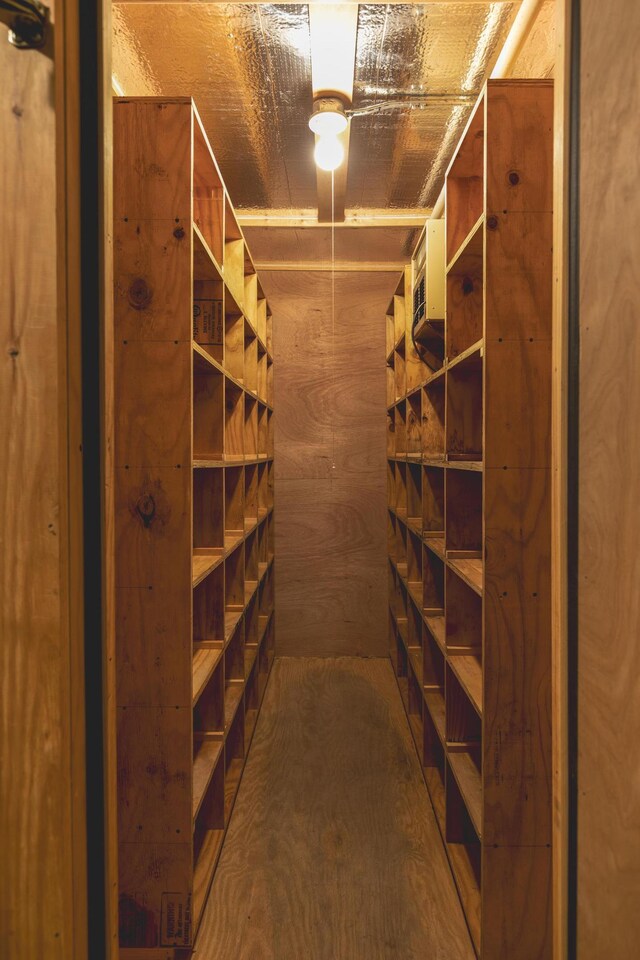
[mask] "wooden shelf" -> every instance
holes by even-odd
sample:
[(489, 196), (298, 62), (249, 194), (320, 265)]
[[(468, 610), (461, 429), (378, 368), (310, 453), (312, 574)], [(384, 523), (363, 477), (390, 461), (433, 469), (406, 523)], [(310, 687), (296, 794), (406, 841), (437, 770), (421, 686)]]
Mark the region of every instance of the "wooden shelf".
[[(550, 727), (539, 711), (549, 697), (551, 623), (548, 514), (537, 507), (548, 500), (551, 483), (549, 421), (551, 390), (552, 197), (551, 192), (553, 89), (549, 81), (489, 80), (481, 93), (446, 173), (445, 256), (440, 267), (445, 319), (432, 326), (425, 310), (414, 334), (427, 340), (429, 366), (414, 347), (407, 319), (410, 290), (422, 310), (423, 237), (418, 242), (409, 274), (404, 270), (386, 314), (387, 457), (390, 655), (476, 951), (485, 960), (540, 954), (541, 932), (549, 929), (552, 823), (548, 771), (551, 765)], [(504, 897), (505, 886), (526, 883), (536, 897)], [(494, 557), (490, 591), (484, 591), (484, 550)], [(424, 680), (422, 713), (416, 710), (413, 684)], [(424, 627), (420, 636), (415, 620), (418, 607)], [(532, 604), (515, 602), (524, 589)], [(484, 691), (484, 675), (491, 680), (491, 697)], [(422, 540), (422, 556), (415, 551), (415, 536)], [(493, 929), (483, 932), (482, 911)], [(541, 853), (531, 861), (527, 850), (534, 847)], [(483, 744), (483, 729), (492, 742)]]
[(193, 881), (193, 920), (196, 930), (199, 925), (223, 843), (225, 834), (225, 829), (211, 829), (206, 831), (200, 847), (199, 855), (195, 863)]
[(244, 767), (244, 762), (240, 759), (233, 759), (228, 766), (226, 771), (224, 792), (225, 794), (225, 810), (226, 818), (229, 820), (237, 794)]
[(436, 816), (437, 822), (444, 839), (446, 817), (445, 812), (445, 789), (441, 774), (438, 768), (433, 766), (423, 766), (423, 773), (427, 787)]
[(193, 707), (197, 703), (203, 691), (216, 668), (217, 667), (223, 652), (223, 644), (219, 643), (215, 646), (210, 646), (207, 644), (194, 642), (193, 666), (192, 699)]
[(471, 228), (469, 232), (448, 264), (446, 270), (448, 274), (454, 270), (464, 270), (464, 259), (472, 257), (474, 258), (483, 256), (483, 229), (485, 217), (483, 212)]
[(484, 348), (483, 340), (479, 340), (453, 358), (448, 360), (447, 365), (447, 370), (455, 369), (464, 364), (478, 364), (482, 361)]
[(448, 662), (450, 666), (479, 716), (482, 716), (483, 690), (482, 667), (478, 658), (472, 654), (449, 655)]
[(428, 549), (435, 555), (444, 561), (446, 558), (444, 544), (445, 542), (443, 537), (424, 537), (424, 542)]
[(193, 226), (193, 248), (194, 270), (194, 278), (201, 281), (222, 281), (222, 268), (218, 263), (204, 237), (196, 223), (194, 221)]
[(216, 766), (222, 754), (224, 744), (222, 739), (217, 741), (213, 740), (206, 740), (200, 743), (193, 762), (193, 816), (194, 822), (198, 814), (207, 789), (210, 783)]
[(242, 700), (244, 688), (243, 681), (238, 680), (236, 681), (231, 681), (227, 686), (225, 690), (224, 706), (225, 714), (225, 735), (227, 734)]
[(224, 560), (225, 552), (223, 548), (212, 548), (211, 551), (194, 553), (192, 560), (192, 582), (193, 588), (200, 583)]
[(448, 555), (447, 560), (447, 564), (466, 584), (480, 596), (483, 594), (483, 562), (482, 558), (452, 558)]
[(450, 767), (454, 775), (476, 833), (480, 840), (482, 835), (482, 784), (480, 772), (468, 751), (454, 749), (449, 745), (447, 756)]
[(443, 615), (424, 615), (424, 620), (432, 636), (442, 651), (444, 652), (446, 648), (445, 629), (445, 619)]
[(445, 702), (443, 693), (439, 690), (425, 689), (423, 696), (431, 719), (443, 746), (446, 742), (445, 729)]
[(468, 848), (462, 843), (447, 843), (447, 851), (469, 929), (476, 953), (480, 956), (481, 944), (481, 898), (480, 889), (470, 857)]
[(477, 472), (483, 472), (483, 462), (476, 460), (447, 460), (448, 461), (442, 465), (449, 469), (472, 471)]
[[(117, 636), (118, 708), (123, 719), (118, 732), (118, 759), (128, 774), (123, 780), (121, 864), (136, 863), (136, 871), (121, 874), (119, 896), (144, 919), (146, 933), (161, 930), (167, 888), (177, 914), (190, 919), (170, 952), (191, 952), (273, 661), (275, 637), (273, 611), (273, 396), (272, 317), (230, 199), (193, 101), (185, 98), (121, 98), (114, 101), (114, 149), (120, 180), (119, 203), (132, 214), (113, 221), (117, 242), (113, 277), (121, 289), (128, 289), (132, 275), (140, 276), (154, 294), (150, 307), (116, 312), (115, 351), (120, 371), (115, 404), (122, 429), (117, 442), (129, 470), (117, 472), (116, 529), (129, 538), (132, 549), (118, 551), (119, 614), (122, 627)], [(154, 958), (159, 943), (143, 947), (136, 941), (140, 923), (121, 933), (120, 950)], [(156, 846), (138, 824), (152, 823), (155, 837), (174, 837), (165, 852), (163, 870), (171, 888), (158, 879)], [(189, 192), (182, 219), (174, 216), (175, 184)], [(194, 341), (193, 304), (199, 304), (204, 323)], [(192, 586), (185, 594), (179, 573), (190, 562)], [(162, 168), (165, 189), (153, 189), (150, 171)], [(130, 503), (156, 504), (149, 514), (131, 512)], [(182, 708), (187, 697), (193, 709)]]

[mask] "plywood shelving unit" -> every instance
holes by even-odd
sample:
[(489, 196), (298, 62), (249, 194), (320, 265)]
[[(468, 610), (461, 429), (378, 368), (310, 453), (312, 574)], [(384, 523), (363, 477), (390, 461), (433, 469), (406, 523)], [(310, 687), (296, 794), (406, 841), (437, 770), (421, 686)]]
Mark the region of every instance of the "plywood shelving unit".
[[(448, 171), (446, 185), (446, 249), (439, 268), (446, 279), (446, 319), (428, 331), (430, 367), (413, 357), (410, 310), (411, 272), (403, 273), (387, 316), (390, 652), (428, 786), (477, 954), (484, 960), (540, 960), (551, 956), (550, 485), (552, 162), (552, 82), (489, 80), (476, 105)], [(429, 316), (429, 275), (427, 270), (424, 312)], [(439, 334), (444, 346), (440, 358), (434, 348)]]
[[(273, 396), (272, 320), (264, 294), (196, 108), (190, 99), (120, 99), (114, 103), (115, 252), (117, 688), (119, 793), (120, 938), (123, 956), (164, 956), (193, 944), (237, 791), (272, 662), (274, 645)], [(214, 317), (207, 332), (195, 324), (194, 310)]]

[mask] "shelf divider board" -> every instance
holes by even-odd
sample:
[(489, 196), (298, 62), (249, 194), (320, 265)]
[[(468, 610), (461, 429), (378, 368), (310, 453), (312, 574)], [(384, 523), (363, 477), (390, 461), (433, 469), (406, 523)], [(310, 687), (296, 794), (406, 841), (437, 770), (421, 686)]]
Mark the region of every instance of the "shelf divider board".
[[(273, 403), (272, 317), (205, 132), (191, 98), (121, 98), (114, 103), (115, 210), (114, 233), (116, 405), (116, 608), (118, 753), (119, 769), (120, 948), (152, 959), (161, 947), (170, 954), (192, 948), (246, 757), (245, 698), (253, 730), (273, 659), (272, 496), (273, 423), (271, 407), (264, 406), (263, 437), (259, 450), (258, 397)], [(210, 314), (194, 331), (194, 303)], [(165, 925), (168, 914), (185, 919), (169, 935)], [(258, 610), (258, 575), (265, 600), (265, 617)], [(245, 584), (245, 551), (255, 580)], [(251, 641), (250, 670), (245, 674), (246, 646)], [(259, 566), (259, 549), (265, 550), (265, 566)]]
[[(387, 318), (389, 554), (390, 654), (476, 951), (483, 960), (502, 960), (508, 956), (551, 957), (550, 920), (551, 831), (549, 695), (550, 647), (550, 455), (552, 243), (552, 85), (551, 81), (489, 80), (481, 93), (446, 173), (446, 265), (441, 268), (446, 297), (443, 361), (440, 369), (418, 368), (406, 319), (403, 352), (393, 299)], [(421, 297), (421, 237), (408, 275), (403, 272), (396, 293), (407, 306)], [(421, 390), (420, 521), (414, 516), (418, 491), (412, 458), (415, 385)], [(422, 535), (422, 599), (416, 592), (417, 561), (412, 538)], [(415, 614), (420, 609), (423, 622), (421, 644), (416, 642)], [(423, 681), (423, 709), (417, 710), (414, 686)]]

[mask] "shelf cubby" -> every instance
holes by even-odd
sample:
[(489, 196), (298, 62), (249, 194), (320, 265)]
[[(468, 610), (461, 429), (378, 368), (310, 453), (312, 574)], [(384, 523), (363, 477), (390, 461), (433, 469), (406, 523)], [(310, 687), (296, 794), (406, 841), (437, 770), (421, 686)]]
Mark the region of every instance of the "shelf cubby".
[(483, 461), (483, 372), (482, 357), (477, 353), (466, 360), (447, 370), (446, 413), (446, 446), (448, 460)]
[(470, 235), (466, 238), (465, 247), (447, 273), (447, 296), (446, 353), (450, 362), (483, 338), (483, 220), (482, 216), (474, 226)]
[[(193, 290), (193, 338), (202, 352), (215, 360), (218, 364), (222, 365), (224, 360), (224, 325), (223, 321), (224, 301), (224, 287), (221, 280), (204, 280), (194, 277)], [(194, 251), (198, 248), (194, 244)]]
[(385, 368), (386, 372), (386, 403), (388, 409), (395, 403), (396, 396), (395, 385), (395, 373), (393, 365), (393, 355), (390, 360), (388, 360)]
[(441, 834), (445, 832), (445, 750), (441, 739), (425, 702), (425, 708), (423, 712), (423, 769), (425, 780)]
[(422, 392), (422, 454), (424, 458), (435, 460), (444, 459), (445, 453), (445, 379), (443, 375), (427, 383)]
[(266, 349), (267, 314), (267, 303), (259, 281), (258, 282), (257, 316), (257, 331), (259, 339)]
[(244, 293), (245, 242), (230, 201), (226, 195), (225, 200), (225, 238), (224, 261), (224, 274), (225, 284), (238, 304), (242, 305)]
[(193, 220), (208, 246), (218, 265), (222, 266), (224, 254), (224, 216), (225, 188), (216, 162), (213, 156), (205, 133), (199, 123), (195, 123), (193, 143)]
[(271, 408), (273, 405), (273, 398), (274, 394), (273, 381), (273, 362), (268, 355), (267, 362), (267, 392), (266, 399), (267, 403)]
[(407, 683), (408, 688), (407, 695), (407, 711), (410, 725), (416, 746), (419, 754), (421, 766), (423, 762), (423, 743), (424, 739), (423, 728), (423, 699), (420, 681), (415, 675), (413, 660), (410, 659), (411, 667), (408, 674)]
[(407, 564), (407, 581), (410, 591), (419, 603), (422, 598), (422, 561), (423, 547), (421, 537), (407, 527), (406, 532)]
[(422, 626), (423, 676), (423, 684), (425, 688), (439, 690), (444, 698), (445, 686), (445, 654), (434, 638), (423, 619)]
[(243, 381), (247, 390), (253, 394), (258, 394), (258, 343), (256, 333), (247, 320), (245, 318), (244, 327), (244, 351), (243, 374)]
[(255, 464), (247, 464), (244, 468), (244, 526), (245, 530), (250, 528), (257, 523), (259, 515), (258, 506), (259, 469), (261, 465)]
[(197, 817), (193, 833), (193, 881), (192, 920), (197, 929), (200, 922), (224, 838), (225, 819), (224, 804), (224, 751), (222, 748)]
[(474, 591), (447, 565), (446, 570), (446, 639), (447, 649), (453, 652), (473, 650), (482, 650), (482, 625), (483, 619), (482, 598)]
[(245, 751), (245, 739), (243, 697), (243, 684), (237, 683), (230, 687), (228, 693), (228, 715), (232, 717), (225, 742), (225, 822), (228, 823), (239, 785), (244, 765)]
[(458, 682), (465, 692), (478, 715), (482, 717), (483, 699), (483, 689), (482, 666), (480, 650), (469, 650), (468, 652), (448, 655), (448, 665), (455, 675)]
[(220, 657), (217, 666), (197, 701), (194, 708), (193, 719), (194, 738), (196, 742), (206, 742), (206, 738), (211, 737), (217, 740), (222, 738), (224, 734), (224, 667), (223, 658)]
[(445, 475), (444, 471), (438, 467), (423, 466), (422, 471), (422, 526), (425, 537), (443, 537), (445, 524), (444, 518), (445, 512), (445, 502), (444, 487)]
[(422, 546), (423, 559), (422, 607), (426, 614), (436, 616), (444, 615), (445, 603), (445, 567), (442, 559), (426, 546)]
[(456, 780), (447, 761), (445, 777), (446, 813), (446, 833), (447, 849), (454, 876), (476, 952), (481, 956), (481, 845)]
[(395, 503), (395, 510), (398, 515), (406, 519), (408, 506), (407, 493), (407, 464), (398, 460), (395, 465), (395, 492), (396, 496)]
[(193, 536), (194, 552), (201, 550), (215, 550), (223, 553), (225, 544), (224, 537), (224, 471), (220, 468), (194, 470), (193, 487)]
[(258, 400), (246, 394), (244, 395), (244, 433), (243, 448), (245, 458), (256, 459), (258, 455)]
[(406, 457), (407, 453), (406, 405), (406, 401), (404, 400), (396, 405), (394, 409), (394, 425), (395, 447), (395, 457)]
[(268, 408), (267, 415), (267, 454), (268, 458), (272, 459), (274, 455), (274, 434), (273, 411)]
[(422, 466), (418, 463), (408, 462), (406, 471), (407, 495), (407, 523), (417, 534), (422, 534), (423, 524), (422, 495)]
[(225, 368), (230, 375), (238, 381), (242, 382), (244, 378), (244, 360), (245, 356), (244, 343), (245, 321), (240, 304), (236, 300), (228, 288), (225, 291), (224, 310), (225, 318), (224, 351), (224, 362)]
[(267, 366), (268, 362), (265, 350), (260, 342), (258, 342), (257, 349), (257, 392), (258, 396), (263, 403), (267, 403)]
[(450, 264), (484, 211), (484, 175), (485, 119), (482, 100), (479, 99), (447, 173), (445, 198), (446, 208), (445, 220), (446, 224), (446, 261)]
[(244, 478), (244, 470), (242, 466), (227, 466), (224, 471), (225, 499), (224, 498), (225, 508), (224, 514), (225, 522), (225, 545), (228, 550), (235, 545), (244, 533), (244, 497), (245, 493)]
[(248, 253), (248, 249), (245, 245), (244, 284), (244, 288), (243, 305), (244, 313), (256, 336), (258, 332), (257, 326), (258, 322), (258, 277), (256, 273), (255, 268)]
[(225, 422), (224, 436), (225, 440), (225, 459), (229, 461), (244, 459), (244, 443), (245, 421), (244, 405), (245, 395), (241, 387), (226, 379), (225, 386), (225, 404), (224, 408)]
[(246, 680), (245, 699), (245, 734), (249, 742), (254, 732), (256, 723), (260, 700), (259, 679), (259, 671), (256, 658)]
[(259, 578), (258, 539), (257, 528), (245, 538), (245, 594), (246, 602), (248, 602), (248, 598), (247, 587), (254, 593), (254, 587), (257, 585)]
[(450, 471), (447, 476), (446, 497), (446, 544), (448, 556), (482, 556), (483, 530), (483, 504), (482, 493), (483, 477), (482, 473), (467, 471)]
[(198, 460), (222, 460), (224, 456), (225, 438), (224, 395), (224, 373), (209, 365), (203, 370), (202, 365), (194, 363), (193, 392), (193, 457)]
[(224, 641), (224, 617), (223, 613), (224, 587), (224, 564), (219, 564), (209, 573), (207, 577), (193, 589), (193, 641), (200, 643), (216, 643)]
[(420, 457), (422, 450), (422, 426), (421, 403), (421, 391), (417, 390), (407, 396), (406, 405), (406, 451), (408, 457)]
[(396, 399), (398, 399), (406, 394), (406, 374), (405, 351), (405, 344), (404, 339), (401, 339), (396, 347), (394, 351), (394, 361), (395, 391)]
[[(269, 499), (269, 490), (268, 486), (269, 470), (267, 463), (260, 463), (258, 466), (257, 476), (258, 492), (258, 517), (261, 519), (266, 516), (270, 504)], [(265, 545), (265, 560), (266, 558), (266, 543)]]
[(225, 676), (225, 702), (227, 698), (227, 691), (229, 686), (244, 678), (244, 625), (241, 620), (235, 628), (228, 641), (225, 650), (224, 674)]
[(244, 573), (244, 541), (225, 558), (225, 602), (224, 607), (226, 624), (225, 629), (226, 637), (230, 636), (242, 614), (245, 604)]
[(394, 457), (396, 453), (395, 424), (396, 414), (395, 406), (387, 411), (387, 430), (386, 434), (387, 442), (387, 457)]
[(247, 607), (245, 615), (245, 648), (257, 648), (259, 643), (259, 604), (258, 595), (255, 593)]
[(394, 459), (387, 459), (387, 501), (390, 507), (395, 508), (396, 499), (395, 472), (396, 467)]

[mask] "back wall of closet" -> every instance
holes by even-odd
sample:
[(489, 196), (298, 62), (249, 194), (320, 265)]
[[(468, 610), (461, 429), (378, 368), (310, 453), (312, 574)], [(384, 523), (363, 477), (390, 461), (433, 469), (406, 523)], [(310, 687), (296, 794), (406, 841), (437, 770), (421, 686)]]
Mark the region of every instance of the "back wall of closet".
[(263, 274), (265, 291), (278, 322), (274, 324), (275, 392), (275, 443), (276, 449), (275, 496), (277, 501), (276, 542), (276, 643), (279, 656), (387, 656), (386, 586), (385, 375), (385, 311), (398, 279), (396, 273), (335, 273), (335, 331), (331, 319), (331, 276), (330, 272), (284, 271)]

